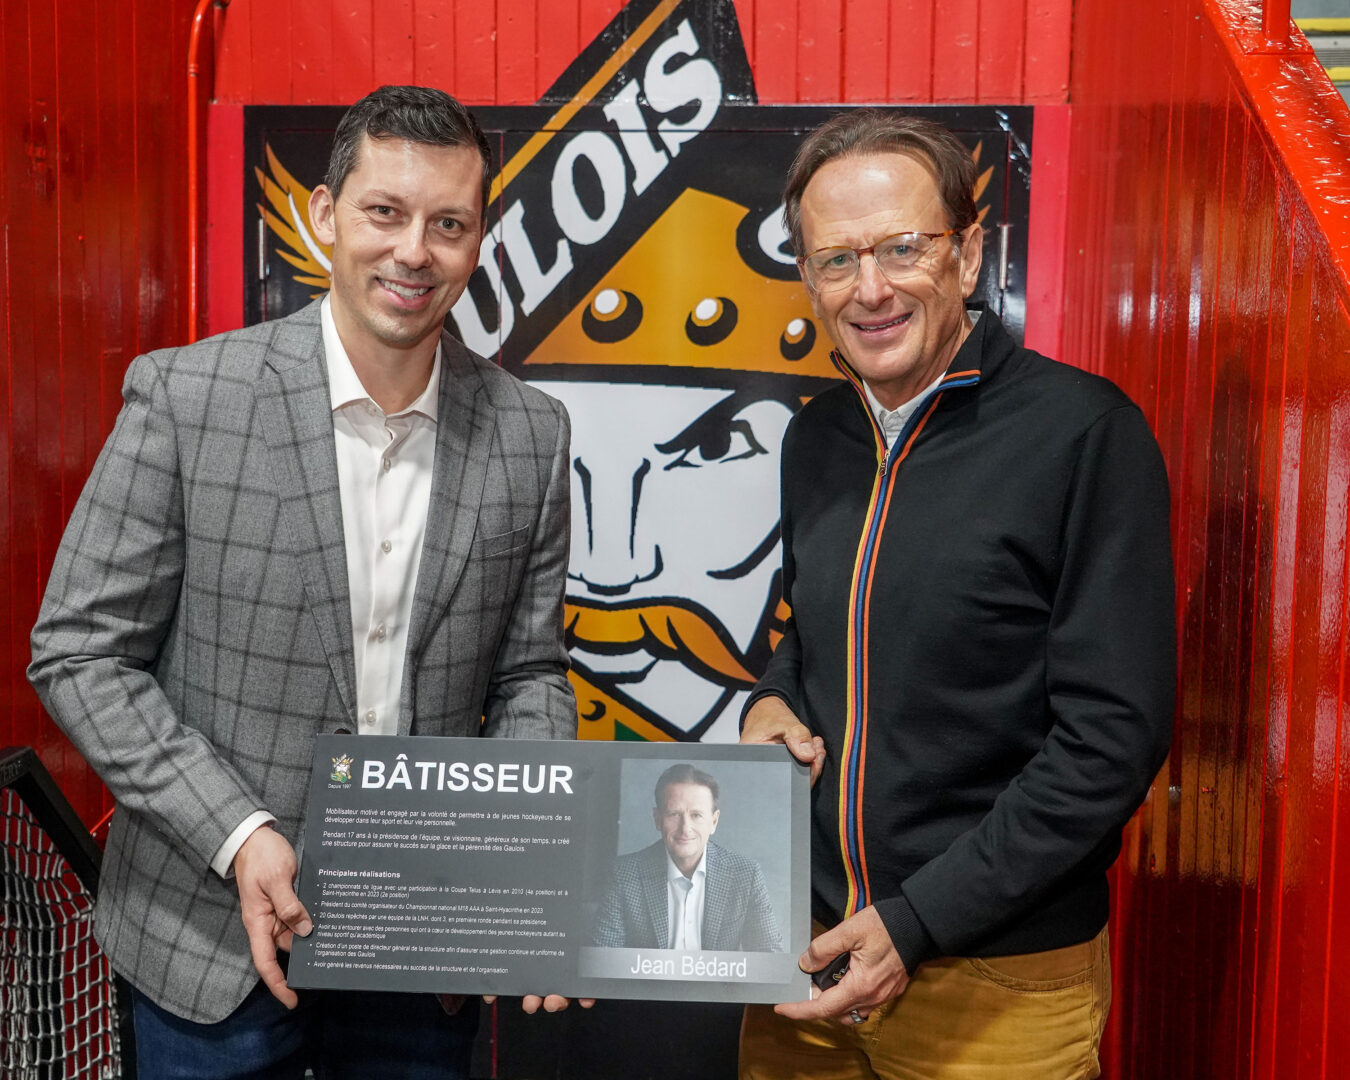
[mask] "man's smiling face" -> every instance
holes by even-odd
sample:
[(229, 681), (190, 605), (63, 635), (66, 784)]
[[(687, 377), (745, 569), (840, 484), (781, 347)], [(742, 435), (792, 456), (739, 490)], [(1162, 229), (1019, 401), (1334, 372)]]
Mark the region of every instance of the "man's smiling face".
[[(944, 371), (971, 328), (964, 302), (976, 286), (981, 258), (981, 228), (974, 224), (962, 233), (960, 255), (953, 250), (952, 239), (941, 238), (912, 272), (897, 285), (883, 276), (871, 254), (862, 257), (857, 280), (847, 288), (820, 293), (809, 290), (814, 310), (837, 347), (887, 408), (894, 408), (917, 395)], [(800, 205), (805, 252), (836, 246), (866, 248), (887, 237), (902, 232), (939, 233), (949, 228), (935, 179), (926, 164), (907, 154), (888, 152), (835, 158), (821, 167), (806, 185)]]
[(662, 805), (654, 809), (654, 821), (672, 861), (687, 877), (695, 869), (705, 850), (709, 839), (716, 830), (720, 814), (714, 807), (712, 793), (709, 788), (697, 783), (671, 783), (664, 789)]
[(355, 165), (335, 197), (321, 184), (311, 198), (311, 216), (319, 242), (332, 245), (333, 314), (345, 347), (354, 359), (382, 351), (413, 348), (438, 334), (446, 314), (462, 292), (477, 263), (481, 236), (481, 159), (476, 147), (443, 147), (394, 138), (362, 140)]

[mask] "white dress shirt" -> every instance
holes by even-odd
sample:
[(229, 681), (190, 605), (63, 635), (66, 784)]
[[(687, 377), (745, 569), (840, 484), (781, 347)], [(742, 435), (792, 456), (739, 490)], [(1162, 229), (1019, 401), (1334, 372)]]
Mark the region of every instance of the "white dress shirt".
[(701, 933), (705, 904), (707, 851), (706, 847), (691, 877), (686, 878), (667, 853), (668, 913), (668, 948), (695, 950), (702, 949)]
[[(321, 322), (330, 391), (349, 588), (357, 691), (358, 734), (396, 734), (409, 626), (428, 513), (435, 448), (441, 353), (438, 343), (428, 384), (413, 404), (395, 414), (386, 414), (367, 393), (344, 350), (326, 296), (321, 305)], [(252, 831), (276, 819), (260, 809), (241, 822), (217, 852), (210, 865), (220, 876), (229, 877), (234, 856)]]
[(428, 513), (435, 448), (440, 361), (438, 345), (428, 386), (406, 410), (387, 415), (367, 394), (344, 351), (325, 298), (322, 308), (325, 349), (327, 356), (349, 586), (357, 689), (358, 733), (392, 735), (398, 732), (399, 701), (413, 600)]
[(893, 448), (898, 436), (924, 397), (938, 385), (946, 375), (945, 370), (938, 378), (917, 395), (893, 410), (887, 410), (879, 401), (868, 384), (863, 380), (863, 387), (869, 405), (881, 428), (886, 440), (888, 451)]
[[(897, 437), (911, 416), (925, 396), (938, 386), (946, 375), (946, 370), (936, 379), (917, 395), (893, 410), (887, 410), (878, 400), (867, 383), (863, 380), (863, 386), (868, 403), (881, 428), (886, 439), (888, 451), (893, 448)], [(967, 314), (971, 320), (972, 324), (977, 323), (982, 313), (980, 309), (968, 309)]]

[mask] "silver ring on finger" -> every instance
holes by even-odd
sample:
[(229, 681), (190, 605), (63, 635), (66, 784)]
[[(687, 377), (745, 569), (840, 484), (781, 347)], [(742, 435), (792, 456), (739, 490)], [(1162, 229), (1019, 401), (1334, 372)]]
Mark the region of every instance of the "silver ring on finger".
[(860, 1015), (859, 1011), (856, 1008), (851, 1010), (849, 1015), (852, 1022), (856, 1025), (860, 1024), (864, 1022), (864, 1017)]

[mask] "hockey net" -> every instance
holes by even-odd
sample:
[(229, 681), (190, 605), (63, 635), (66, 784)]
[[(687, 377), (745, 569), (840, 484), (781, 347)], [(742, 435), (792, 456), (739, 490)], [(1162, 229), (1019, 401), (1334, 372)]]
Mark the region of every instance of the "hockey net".
[[(112, 972), (93, 938), (93, 881), (88, 881), (89, 849), (70, 853), (84, 873), (79, 875), (39, 817), (51, 824), (53, 811), (50, 806), (31, 807), (35, 790), (26, 769), (15, 768), (11, 757), (0, 796), (0, 990), (0, 1076), (20, 1080), (62, 1080), (66, 1078), (119, 1078), (122, 1072), (117, 1003)], [(30, 768), (37, 759), (26, 750), (23, 765)], [(56, 791), (43, 771), (45, 795)], [(67, 824), (75, 817), (65, 805), (62, 817)]]

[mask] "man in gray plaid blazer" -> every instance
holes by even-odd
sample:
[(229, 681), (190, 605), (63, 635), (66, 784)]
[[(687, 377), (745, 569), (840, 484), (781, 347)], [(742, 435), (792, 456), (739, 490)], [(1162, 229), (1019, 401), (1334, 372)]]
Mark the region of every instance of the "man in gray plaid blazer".
[(593, 923), (592, 945), (616, 948), (782, 952), (784, 946), (760, 866), (755, 861), (710, 841), (720, 819), (720, 792), (717, 780), (709, 773), (685, 762), (668, 767), (656, 781), (653, 817), (661, 839), (643, 849), (618, 857)]
[(562, 635), (562, 601), (568, 546), (568, 419), (561, 405), (474, 355), (440, 328), (477, 262), (490, 175), (488, 146), (474, 119), (447, 94), (415, 87), (385, 87), (353, 106), (338, 129), (328, 175), (309, 206), (316, 236), (332, 248), (332, 292), (292, 317), (136, 358), (125, 377), (124, 406), (68, 524), (33, 635), (32, 681), (48, 710), (106, 782), (118, 802), (107, 843), (96, 920), (97, 940), (134, 990), (140, 1075), (301, 1076), (308, 1061), (320, 1076), (464, 1076), (473, 1018), (446, 1016), (432, 996), (306, 992), (303, 1002), (286, 986), (276, 951), (312, 926), (292, 887), (315, 736), (334, 732), (545, 738), (574, 737), (576, 716)]

